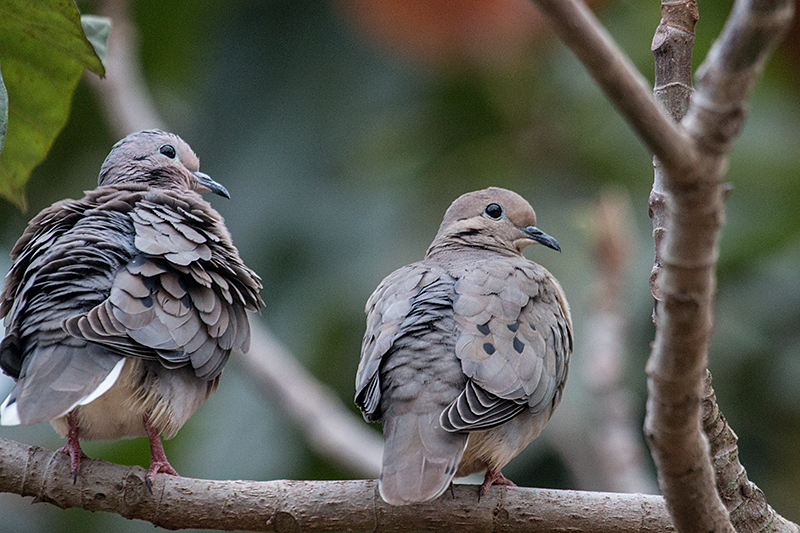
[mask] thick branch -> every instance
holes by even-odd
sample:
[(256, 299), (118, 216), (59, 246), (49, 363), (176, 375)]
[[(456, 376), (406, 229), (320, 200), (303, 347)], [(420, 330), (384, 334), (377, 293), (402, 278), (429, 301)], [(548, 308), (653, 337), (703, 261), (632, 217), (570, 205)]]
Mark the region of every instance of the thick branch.
[(764, 493), (752, 482), (748, 479), (746, 471), (739, 461), (737, 437), (720, 411), (717, 405), (710, 372), (707, 372), (704, 382), (703, 411), (703, 424), (704, 430), (709, 439), (716, 477), (717, 490), (730, 515), (731, 522), (738, 533), (774, 532), (799, 533), (800, 529), (798, 525), (783, 518), (767, 503)]
[(563, 530), (592, 533), (667, 531), (672, 530), (662, 497), (655, 496), (501, 487), (494, 487), (478, 500), (476, 485), (460, 485), (433, 502), (394, 508), (381, 501), (375, 481), (214, 481), (159, 475), (150, 494), (145, 487), (144, 468), (120, 466), (99, 460), (83, 460), (77, 484), (72, 483), (68, 455), (0, 439), (0, 492), (11, 492), (66, 508), (72, 507), (117, 513), (127, 518), (145, 520), (167, 529), (188, 528), (251, 531), (398, 531), (529, 532)]
[(533, 0), (549, 18), (552, 25), (563, 41), (571, 48), (619, 111), (653, 154), (659, 158), (665, 166), (681, 172), (692, 165), (696, 157), (695, 148), (686, 135), (656, 103), (645, 80), (584, 3), (579, 0)]
[[(691, 61), (695, 37), (694, 28), (699, 15), (696, 0), (662, 0), (662, 19), (656, 30), (651, 47), (655, 61), (655, 70), (654, 97), (664, 108), (676, 123), (680, 123), (688, 108), (693, 90), (692, 83)], [(665, 187), (664, 171), (658, 158), (654, 156), (654, 181), (649, 200), (649, 214), (653, 221), (653, 232), (655, 255), (653, 268), (651, 272), (649, 283), (651, 293), (656, 301), (661, 300), (657, 280), (661, 265), (661, 244), (666, 230)]]
[(739, 0), (722, 35), (710, 52), (699, 77), (698, 88), (683, 123), (698, 147), (698, 160), (687, 172), (675, 172), (671, 166), (664, 172), (665, 200), (662, 206), (665, 216), (665, 236), (660, 248), (662, 261), (656, 293), (661, 299), (656, 312), (656, 338), (647, 368), (649, 397), (645, 429), (659, 474), (659, 483), (678, 531), (733, 531), (727, 511), (717, 495), (714, 471), (710, 461), (708, 443), (702, 431), (700, 407), (713, 318), (712, 311), (719, 232), (724, 216), (723, 200), (725, 193), (723, 183), (728, 151), (743, 125), (745, 102), (768, 54), (782, 33), (781, 26), (787, 24), (790, 0), (753, 2)]

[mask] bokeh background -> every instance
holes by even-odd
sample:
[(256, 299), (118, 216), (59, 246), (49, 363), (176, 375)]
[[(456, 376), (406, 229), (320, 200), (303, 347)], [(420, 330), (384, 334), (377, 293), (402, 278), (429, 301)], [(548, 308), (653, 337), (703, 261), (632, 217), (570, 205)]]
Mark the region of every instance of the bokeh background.
[[(653, 335), (648, 277), (652, 262), (651, 224), (646, 211), (652, 176), (650, 156), (567, 49), (555, 39), (532, 5), (525, 0), (397, 1), (382, 0), (292, 1), (139, 0), (131, 4), (131, 17), (140, 39), (143, 72), (162, 118), (200, 155), (201, 169), (229, 188), (233, 200), (209, 199), (224, 216), (245, 261), (263, 277), (266, 308), (259, 317), (309, 370), (352, 408), (353, 384), (364, 326), (363, 303), (382, 278), (396, 268), (421, 258), (450, 202), (464, 192), (493, 185), (514, 189), (532, 202), (543, 230), (558, 238), (564, 253), (537, 248), (525, 252), (560, 278), (573, 309), (577, 343), (564, 401), (544, 435), (503, 471), (519, 485), (603, 490), (602, 480), (590, 482), (576, 471), (576, 448), (565, 451), (563, 442), (585, 442), (594, 437), (584, 354), (592, 352), (594, 337), (584, 325), (596, 307), (599, 274), (593, 248), (601, 220), (592, 215), (598, 198), (610, 190), (627, 202), (623, 299), (626, 392), (639, 444), (646, 395), (644, 367)], [(752, 99), (748, 123), (731, 156), (726, 224), (723, 231), (711, 366), (720, 407), (740, 438), (741, 460), (774, 507), (787, 518), (800, 521), (800, 209), (800, 109), (798, 31), (775, 55)], [(267, 402), (233, 357), (218, 391), (165, 447), (174, 467), (185, 476), (219, 479), (334, 479), (355, 477), (352, 472), (317, 455), (285, 412)], [(0, 199), (0, 270), (7, 272), (9, 251), (32, 215), (55, 201), (94, 187), (100, 164), (116, 139), (92, 85), (80, 82), (68, 124), (28, 184), (28, 213)], [(59, 509), (0, 493), (0, 531), (150, 531), (153, 525), (108, 514)], [(593, 8), (640, 70), (652, 82), (650, 43), (661, 14), (656, 0), (595, 0)], [(148, 465), (149, 450), (145, 439), (84, 445), (88, 455), (126, 464)], [(703, 3), (694, 53), (697, 66), (725, 21), (730, 2)], [(64, 444), (47, 424), (31, 427), (0, 427), (0, 436), (53, 449)], [(93, 2), (78, 2), (83, 13), (97, 13)], [(12, 380), (0, 375), (0, 394), (10, 389)], [(644, 468), (652, 483), (653, 470), (648, 457)]]

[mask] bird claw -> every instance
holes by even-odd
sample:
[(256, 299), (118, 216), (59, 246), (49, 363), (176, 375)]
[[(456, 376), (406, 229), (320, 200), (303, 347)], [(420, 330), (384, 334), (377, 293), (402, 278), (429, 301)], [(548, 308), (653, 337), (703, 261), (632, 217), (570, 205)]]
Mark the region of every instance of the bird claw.
[(69, 455), (71, 460), (71, 475), (73, 484), (76, 484), (82, 458), (89, 458), (82, 450), (80, 446), (78, 428), (75, 412), (71, 411), (68, 415), (67, 419), (68, 427), (68, 431), (67, 444), (57, 450), (57, 452), (65, 453)]
[(82, 451), (79, 446), (76, 452), (71, 445), (69, 443), (55, 451), (58, 452), (67, 454), (70, 456), (71, 468), (71, 475), (73, 484), (76, 484), (82, 458), (89, 458)]
[(492, 485), (500, 485), (516, 487), (517, 485), (513, 482), (505, 477), (499, 470), (490, 469), (486, 472), (484, 481), (480, 487), (478, 498), (480, 499)]
[(152, 488), (158, 473), (162, 473), (175, 476), (180, 476), (177, 472), (171, 465), (166, 457), (158, 430), (151, 422), (149, 414), (143, 415), (143, 424), (149, 439), (151, 451), (151, 462), (145, 481), (148, 491), (152, 494)]
[(175, 476), (180, 476), (167, 460), (162, 461), (152, 461), (146, 476), (145, 482), (148, 492), (152, 493), (152, 490), (157, 474), (162, 473)]

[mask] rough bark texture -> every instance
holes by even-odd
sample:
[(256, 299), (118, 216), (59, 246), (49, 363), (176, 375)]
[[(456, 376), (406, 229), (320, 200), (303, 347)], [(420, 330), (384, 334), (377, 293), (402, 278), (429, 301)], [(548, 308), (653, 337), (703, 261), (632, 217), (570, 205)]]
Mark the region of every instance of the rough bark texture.
[(682, 123), (696, 147), (697, 160), (685, 172), (676, 172), (672, 165), (664, 169), (664, 235), (660, 248), (661, 264), (656, 281), (656, 293), (660, 300), (656, 312), (656, 338), (647, 368), (649, 395), (645, 430), (659, 474), (659, 483), (678, 531), (733, 531), (727, 512), (717, 494), (714, 473), (709, 456), (709, 447), (701, 426), (702, 383), (706, 370), (709, 342), (713, 324), (712, 306), (715, 287), (715, 267), (718, 254), (719, 229), (724, 219), (724, 179), (728, 152), (743, 126), (746, 100), (770, 52), (789, 23), (794, 1), (751, 1), (745, 0), (736, 3), (726, 26), (698, 73), (697, 90)]
[(778, 515), (772, 507), (767, 504), (764, 493), (752, 482), (748, 479), (746, 471), (739, 461), (737, 442), (737, 437), (720, 411), (717, 405), (710, 372), (707, 372), (704, 382), (703, 407), (703, 428), (709, 440), (712, 459), (716, 475), (717, 490), (730, 515), (731, 522), (738, 533), (752, 533), (769, 531), (800, 532), (800, 527)]
[[(661, 0), (662, 19), (656, 30), (651, 47), (655, 61), (655, 80), (653, 92), (656, 100), (667, 111), (674, 122), (679, 123), (687, 111), (693, 90), (692, 85), (691, 61), (695, 37), (694, 28), (699, 16), (696, 0), (680, 0), (676, 2)], [(656, 281), (661, 265), (661, 255), (660, 250), (665, 230), (666, 221), (664, 171), (658, 157), (654, 157), (654, 181), (649, 200), (649, 214), (653, 221), (653, 233), (655, 254), (654, 265), (650, 277), (650, 291), (656, 301), (661, 299)]]
[(145, 487), (143, 468), (121, 466), (98, 460), (85, 459), (76, 484), (72, 483), (68, 455), (0, 439), (0, 491), (16, 493), (65, 508), (76, 507), (92, 511), (110, 511), (131, 519), (145, 520), (165, 529), (187, 528), (250, 531), (302, 532), (307, 531), (441, 531), (483, 532), (488, 531), (521, 532), (554, 531), (629, 532), (670, 531), (671, 527), (662, 497), (652, 496), (502, 487), (494, 487), (478, 500), (478, 485), (458, 485), (438, 499), (424, 504), (395, 507), (385, 504), (378, 495), (376, 481), (214, 481), (159, 475), (150, 494)]

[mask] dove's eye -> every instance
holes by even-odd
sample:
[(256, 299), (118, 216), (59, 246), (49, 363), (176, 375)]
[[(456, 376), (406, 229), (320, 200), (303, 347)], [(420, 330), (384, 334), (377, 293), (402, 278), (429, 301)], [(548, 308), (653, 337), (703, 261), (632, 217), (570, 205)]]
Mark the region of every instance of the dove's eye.
[(503, 210), (502, 206), (494, 202), (487, 205), (483, 213), (488, 217), (494, 220), (499, 220), (503, 215)]
[(164, 144), (159, 148), (159, 152), (164, 155), (173, 160), (176, 156), (176, 151), (174, 147), (170, 144)]

